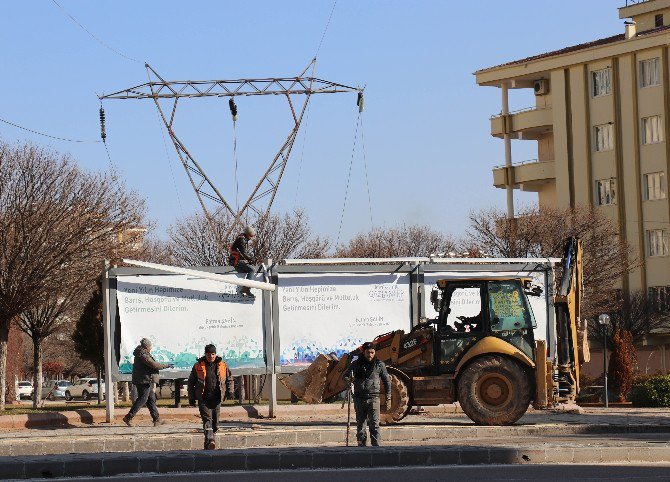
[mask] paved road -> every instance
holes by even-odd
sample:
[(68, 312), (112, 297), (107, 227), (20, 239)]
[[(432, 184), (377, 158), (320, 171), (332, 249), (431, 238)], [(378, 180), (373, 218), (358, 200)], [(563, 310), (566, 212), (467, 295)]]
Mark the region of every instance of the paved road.
[(116, 481), (128, 480), (153, 482), (159, 479), (180, 480), (234, 481), (239, 482), (251, 481), (258, 482), (279, 482), (317, 480), (321, 482), (331, 481), (366, 482), (373, 480), (384, 480), (384, 482), (406, 482), (411, 479), (426, 482), (448, 480), (487, 481), (568, 481), (639, 480), (670, 481), (670, 464), (656, 464), (634, 465), (513, 465), (406, 467), (379, 469), (303, 470), (228, 472), (203, 472), (187, 474), (164, 474), (82, 479), (77, 480), (91, 482), (99, 480)]

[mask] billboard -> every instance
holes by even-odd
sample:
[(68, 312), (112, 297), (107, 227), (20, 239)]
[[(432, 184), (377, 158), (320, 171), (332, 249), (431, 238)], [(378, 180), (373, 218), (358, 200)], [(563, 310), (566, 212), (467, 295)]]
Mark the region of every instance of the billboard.
[(280, 365), (285, 366), (307, 366), (320, 354), (335, 353), (338, 357), (381, 334), (400, 329), (408, 331), (411, 327), (411, 311), (410, 278), (408, 273), (346, 273), (290, 274), (281, 274), (278, 289), (278, 302), (280, 353)]
[[(265, 368), (263, 344), (262, 305), (260, 290), (251, 289), (256, 296), (255, 300), (238, 295), (236, 285), (182, 275), (118, 275), (117, 280), (117, 295), (121, 334), (119, 370), (121, 374), (132, 373), (133, 352), (143, 337), (152, 340), (152, 354), (158, 362), (175, 364), (174, 372), (189, 370), (199, 357), (203, 356), (205, 344), (216, 344), (218, 352), (232, 369)], [(234, 277), (239, 275), (232, 274), (224, 276)], [(170, 370), (161, 373), (169, 374)]]

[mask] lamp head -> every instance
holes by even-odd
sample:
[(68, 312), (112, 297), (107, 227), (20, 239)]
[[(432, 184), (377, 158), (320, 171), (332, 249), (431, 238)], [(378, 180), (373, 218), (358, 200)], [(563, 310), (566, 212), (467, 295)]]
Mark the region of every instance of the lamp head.
[(599, 324), (603, 326), (606, 326), (610, 324), (610, 316), (607, 314), (600, 314), (598, 320)]

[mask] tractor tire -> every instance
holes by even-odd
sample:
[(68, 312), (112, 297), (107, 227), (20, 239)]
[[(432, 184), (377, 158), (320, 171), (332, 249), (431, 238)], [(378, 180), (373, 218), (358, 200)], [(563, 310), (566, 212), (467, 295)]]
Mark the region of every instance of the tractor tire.
[(380, 393), (380, 405), (381, 409), (380, 422), (381, 425), (387, 425), (396, 423), (405, 417), (411, 408), (410, 403), (409, 388), (404, 380), (394, 374), (390, 373), (389, 375), (391, 382), (391, 410), (387, 412), (385, 409), (386, 398), (385, 393)]
[(89, 400), (90, 397), (88, 392), (85, 389), (82, 393), (82, 397), (85, 401)]
[(521, 418), (528, 409), (532, 395), (529, 376), (520, 364), (503, 356), (489, 355), (477, 359), (465, 368), (458, 381), (458, 400), (464, 413), (477, 424), (484, 425), (511, 425)]
[(69, 391), (66, 391), (65, 394), (65, 400), (67, 401), (71, 401), (73, 397), (71, 395)]

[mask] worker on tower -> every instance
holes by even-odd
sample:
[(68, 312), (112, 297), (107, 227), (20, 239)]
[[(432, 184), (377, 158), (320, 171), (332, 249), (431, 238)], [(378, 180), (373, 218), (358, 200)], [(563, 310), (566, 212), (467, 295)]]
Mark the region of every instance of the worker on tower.
[(385, 364), (375, 356), (376, 352), (374, 344), (366, 341), (362, 346), (363, 354), (352, 362), (346, 376), (354, 384), (354, 391), (353, 396), (357, 427), (357, 440), (359, 446), (367, 446), (366, 422), (369, 429), (372, 446), (379, 446), (380, 440), (380, 381), (384, 382), (386, 398), (385, 407), (388, 412), (391, 408), (391, 383)]
[[(252, 279), (255, 271), (254, 267), (252, 265), (253, 261), (249, 253), (248, 248), (249, 241), (256, 235), (256, 231), (252, 226), (247, 226), (242, 233), (239, 234), (231, 246), (230, 250), (229, 263), (234, 266), (237, 272), (246, 274), (245, 279)], [(243, 287), (241, 291), (242, 294), (253, 298), (254, 296), (251, 292), (249, 287)]]
[(200, 414), (202, 419), (205, 439), (204, 444), (204, 449), (215, 449), (215, 433), (217, 432), (220, 415), (220, 405), (225, 399), (234, 397), (234, 388), (233, 377), (225, 362), (218, 356), (215, 345), (209, 343), (205, 348), (205, 353), (193, 367), (188, 380), (188, 387), (189, 405), (194, 406), (197, 399)]

